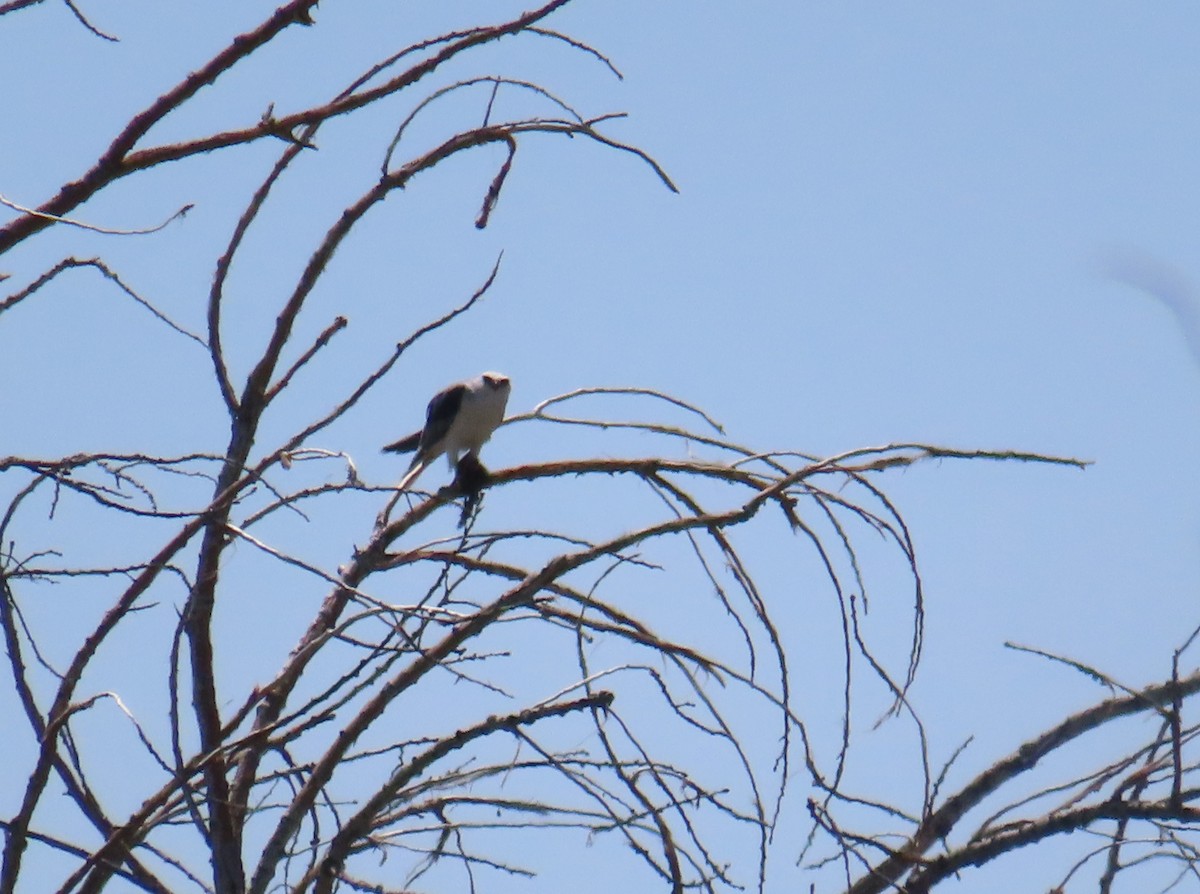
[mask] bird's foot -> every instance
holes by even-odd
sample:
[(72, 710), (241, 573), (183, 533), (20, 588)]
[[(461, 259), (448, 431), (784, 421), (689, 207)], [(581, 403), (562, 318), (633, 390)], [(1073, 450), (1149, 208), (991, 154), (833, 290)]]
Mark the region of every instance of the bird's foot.
[(460, 527), (465, 527), (467, 521), (477, 509), (481, 499), (483, 489), (491, 482), (491, 474), (473, 453), (468, 453), (459, 461), (452, 487), (465, 497), (462, 514), (460, 518)]
[(481, 491), (491, 482), (491, 474), (487, 469), (473, 453), (468, 453), (458, 462), (453, 486), (461, 493), (469, 497), (477, 498)]

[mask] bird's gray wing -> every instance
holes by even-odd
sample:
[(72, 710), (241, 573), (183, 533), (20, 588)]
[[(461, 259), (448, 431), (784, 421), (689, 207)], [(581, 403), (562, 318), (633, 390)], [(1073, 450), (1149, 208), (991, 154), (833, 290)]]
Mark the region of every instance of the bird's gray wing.
[(467, 386), (461, 383), (449, 387), (435, 395), (428, 404), (426, 422), (418, 443), (416, 461), (433, 452), (437, 452), (440, 443), (444, 440), (460, 410)]
[(422, 431), (417, 431), (405, 437), (381, 448), (381, 452), (407, 453), (417, 450), (423, 433)]

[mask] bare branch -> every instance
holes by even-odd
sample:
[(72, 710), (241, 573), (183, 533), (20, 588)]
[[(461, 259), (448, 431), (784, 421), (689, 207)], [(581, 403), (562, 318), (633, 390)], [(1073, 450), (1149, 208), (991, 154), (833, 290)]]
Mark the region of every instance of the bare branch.
[(86, 16), (81, 11), (73, 0), (63, 0), (77, 20), (89, 31), (95, 35), (111, 42), (118, 42), (119, 38), (102, 31), (92, 24)]
[[(159, 232), (175, 221), (184, 218), (195, 205), (191, 204), (184, 205), (165, 220), (158, 224), (150, 227), (133, 229), (124, 229), (110, 228), (44, 212), (21, 205), (0, 194), (0, 204), (27, 215), (39, 218), (48, 222), (65, 224), (107, 235), (146, 235)], [(116, 40), (116, 38), (95, 32), (110, 40)], [(63, 1), (70, 5), (70, 0)], [(75, 7), (71, 5), (73, 12)]]
[[(923, 864), (923, 854), (937, 841), (954, 828), (967, 811), (977, 806), (983, 799), (1018, 775), (1029, 771), (1043, 758), (1072, 740), (1116, 718), (1170, 704), (1177, 694), (1187, 697), (1200, 691), (1200, 672), (1177, 682), (1173, 680), (1147, 688), (1131, 696), (1111, 699), (1072, 715), (1045, 733), (1025, 743), (1009, 756), (978, 776), (924, 819), (921, 826), (895, 854), (873, 868), (849, 889), (849, 894), (868, 894), (890, 890), (910, 870)], [(938, 858), (930, 865), (959, 868), (966, 865), (975, 865), (1017, 846), (1009, 840), (1035, 841), (1052, 834), (1080, 827), (1098, 818), (1114, 818), (1119, 816), (1166, 817), (1166, 811), (1159, 805), (1114, 805), (1106, 803), (1093, 808), (1081, 810), (1061, 817), (1053, 817), (1011, 835), (994, 835), (980, 847), (964, 849), (957, 857)], [(1190, 808), (1178, 815), (1185, 821), (1195, 821)]]

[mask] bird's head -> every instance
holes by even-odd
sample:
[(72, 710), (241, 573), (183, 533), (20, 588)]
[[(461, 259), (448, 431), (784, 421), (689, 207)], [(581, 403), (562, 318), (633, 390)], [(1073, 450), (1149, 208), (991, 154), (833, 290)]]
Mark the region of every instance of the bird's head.
[(511, 388), (511, 384), (509, 378), (503, 374), (498, 372), (485, 372), (481, 377), (486, 387), (494, 391), (502, 391), (507, 393)]

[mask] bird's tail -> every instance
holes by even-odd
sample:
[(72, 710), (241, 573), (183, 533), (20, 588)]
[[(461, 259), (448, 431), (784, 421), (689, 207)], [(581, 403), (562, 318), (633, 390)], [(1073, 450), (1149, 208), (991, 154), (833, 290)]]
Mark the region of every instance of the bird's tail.
[(417, 450), (419, 446), (422, 434), (421, 430), (381, 448), (381, 452), (407, 453)]

